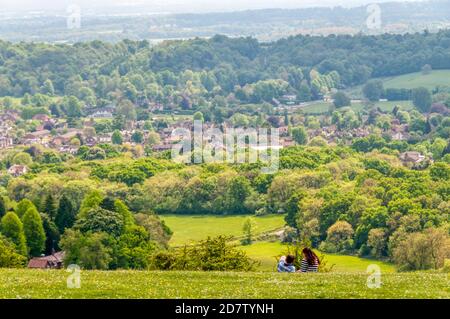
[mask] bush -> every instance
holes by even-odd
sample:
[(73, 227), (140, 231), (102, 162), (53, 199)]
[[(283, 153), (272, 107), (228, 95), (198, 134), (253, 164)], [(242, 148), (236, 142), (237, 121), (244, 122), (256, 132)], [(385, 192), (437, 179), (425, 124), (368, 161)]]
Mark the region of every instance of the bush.
[(209, 238), (198, 243), (198, 244), (189, 246), (187, 245), (182, 248), (168, 252), (158, 252), (153, 257), (153, 265), (156, 269), (165, 270), (179, 270), (202, 271), (249, 271), (254, 270), (256, 262), (252, 260), (241, 250), (228, 243), (231, 237), (220, 236), (215, 238)]
[(25, 266), (27, 260), (26, 257), (16, 253), (14, 244), (10, 243), (5, 237), (0, 236), (0, 268), (21, 268)]

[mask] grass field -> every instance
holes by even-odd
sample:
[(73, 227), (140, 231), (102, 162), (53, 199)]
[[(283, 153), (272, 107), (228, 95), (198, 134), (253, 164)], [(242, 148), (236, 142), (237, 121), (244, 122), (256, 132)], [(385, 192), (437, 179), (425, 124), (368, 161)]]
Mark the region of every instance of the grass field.
[[(397, 88), (412, 89), (420, 87), (425, 87), (431, 90), (439, 86), (445, 86), (450, 87), (450, 70), (434, 70), (429, 74), (422, 74), (421, 72), (411, 73), (394, 77), (390, 77), (376, 78), (382, 81), (385, 89), (390, 88)], [(363, 96), (362, 91), (363, 85), (352, 87), (345, 90), (351, 97), (356, 98), (360, 98)]]
[[(395, 271), (395, 267), (391, 264), (374, 260), (361, 258), (352, 256), (325, 254), (327, 265), (329, 266), (334, 265), (331, 272), (348, 272), (350, 273), (365, 272), (368, 266), (372, 264), (378, 265), (383, 273), (391, 273)], [(259, 271), (276, 271), (276, 265), (277, 259), (276, 257), (286, 253), (287, 249), (287, 246), (279, 242), (258, 242), (251, 245), (242, 247), (249, 257), (260, 262)]]
[(402, 88), (411, 89), (419, 87), (425, 87), (431, 90), (438, 86), (450, 86), (450, 70), (434, 70), (429, 74), (423, 74), (420, 72), (403, 75), (390, 78), (383, 78), (384, 88)]
[[(162, 218), (174, 233), (170, 243), (173, 246), (179, 246), (194, 241), (205, 239), (209, 236), (213, 237), (223, 235), (238, 237), (243, 235), (242, 227), (248, 216), (207, 216), (203, 215), (199, 216), (185, 215), (163, 215)], [(284, 220), (284, 216), (278, 215), (269, 215), (260, 217), (251, 217), (255, 226), (255, 235), (282, 228), (285, 224)]]
[(448, 275), (436, 273), (423, 273), (381, 274), (382, 286), (374, 290), (367, 287), (368, 275), (363, 273), (358, 274), (340, 273), (308, 274), (247, 273), (167, 272), (113, 271), (115, 272), (82, 271), (80, 275), (81, 285), (79, 289), (67, 289), (67, 279), (70, 274), (62, 271), (0, 269), (0, 298), (141, 298), (230, 298), (234, 299), (251, 298), (276, 298), (280, 299), (295, 298), (450, 298), (450, 285)]
[[(381, 110), (389, 112), (392, 111), (395, 106), (398, 105), (404, 110), (409, 110), (413, 108), (412, 101), (384, 101), (382, 102), (375, 102), (375, 106), (380, 108)], [(330, 107), (333, 103), (325, 102), (320, 102), (314, 103), (301, 108), (305, 114), (322, 114), (328, 112)], [(368, 107), (364, 104), (359, 102), (357, 103), (352, 103), (351, 108), (352, 109), (357, 112), (362, 110)]]

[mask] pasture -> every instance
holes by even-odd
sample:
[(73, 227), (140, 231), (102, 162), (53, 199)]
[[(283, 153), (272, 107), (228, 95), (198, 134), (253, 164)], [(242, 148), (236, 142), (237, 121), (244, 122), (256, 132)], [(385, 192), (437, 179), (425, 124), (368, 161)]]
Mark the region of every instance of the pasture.
[(31, 298), (102, 298), (111, 299), (122, 298), (127, 299), (134, 298), (226, 298), (239, 299), (272, 298), (278, 299), (323, 298), (450, 298), (450, 287), (448, 274), (423, 272), (411, 273), (393, 273), (381, 274), (381, 288), (367, 288), (368, 275), (364, 273), (334, 273), (300, 274), (217, 272), (187, 272), (125, 271), (80, 271), (80, 288), (68, 288), (67, 279), (71, 274), (61, 270), (56, 270), (0, 269), (0, 298), (26, 299)]
[[(174, 233), (170, 242), (171, 246), (179, 246), (190, 242), (202, 240), (208, 237), (215, 237), (221, 235), (231, 236), (235, 238), (240, 238), (243, 234), (243, 227), (244, 223), (249, 216), (241, 215), (224, 216), (210, 215), (162, 215), (161, 217)], [(257, 235), (281, 229), (285, 225), (284, 216), (280, 215), (267, 215), (269, 216), (251, 217), (254, 224), (254, 234)]]

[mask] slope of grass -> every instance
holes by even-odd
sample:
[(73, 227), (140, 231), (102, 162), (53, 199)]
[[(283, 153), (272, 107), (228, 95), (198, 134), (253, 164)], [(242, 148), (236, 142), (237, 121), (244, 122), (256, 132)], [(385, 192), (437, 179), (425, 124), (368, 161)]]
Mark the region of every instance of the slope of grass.
[[(431, 90), (439, 86), (445, 86), (450, 87), (450, 70), (434, 70), (429, 74), (422, 74), (421, 72), (411, 73), (399, 76), (378, 78), (374, 79), (382, 81), (385, 89), (390, 88), (397, 88), (412, 89), (420, 87), (425, 87)], [(362, 91), (363, 85), (358, 85), (345, 90), (351, 97), (356, 98), (360, 98), (363, 96)]]
[(450, 70), (434, 70), (428, 74), (423, 74), (420, 72), (403, 75), (390, 78), (386, 78), (382, 79), (384, 84), (385, 88), (402, 88), (411, 89), (419, 87), (425, 87), (431, 90), (438, 86), (450, 86)]
[[(171, 229), (174, 233), (170, 243), (173, 246), (179, 246), (194, 241), (205, 239), (209, 236), (212, 237), (222, 235), (237, 237), (244, 235), (242, 229), (244, 223), (249, 216), (242, 215), (236, 216), (213, 216), (201, 215), (197, 216), (189, 215), (162, 215), (161, 217)], [(254, 233), (258, 234), (281, 228), (285, 225), (284, 216), (278, 215), (267, 215), (269, 216), (251, 217), (255, 226)]]
[(67, 289), (67, 279), (70, 274), (64, 271), (26, 270), (0, 269), (0, 298), (159, 298), (231, 298), (235, 299), (252, 298), (370, 298), (450, 298), (450, 287), (448, 274), (422, 273), (382, 274), (381, 278), (382, 286), (377, 289), (371, 289), (367, 287), (367, 274), (330, 273), (318, 274), (241, 273), (225, 272), (221, 273), (191, 272), (114, 271), (116, 272), (81, 271), (81, 285), (79, 289)]
[[(383, 273), (391, 273), (395, 271), (395, 267), (391, 264), (375, 260), (368, 259), (351, 256), (329, 254), (325, 254), (328, 267), (329, 266), (334, 265), (332, 269), (333, 272), (348, 272), (352, 273), (359, 272), (365, 272), (368, 266), (372, 264), (378, 265)], [(258, 242), (251, 245), (242, 247), (249, 257), (260, 262), (259, 271), (275, 271), (276, 269), (277, 257), (287, 252), (287, 246), (278, 242)]]
[[(412, 101), (384, 101), (380, 102), (375, 102), (374, 105), (379, 108), (383, 111), (391, 112), (396, 105), (400, 106), (404, 110), (409, 110), (413, 108)], [(306, 106), (300, 109), (305, 113), (308, 114), (322, 114), (328, 112), (332, 103), (326, 102), (320, 102), (314, 103)], [(355, 102), (357, 103), (352, 103), (351, 108), (352, 109), (357, 112), (370, 107), (366, 104), (359, 102)]]

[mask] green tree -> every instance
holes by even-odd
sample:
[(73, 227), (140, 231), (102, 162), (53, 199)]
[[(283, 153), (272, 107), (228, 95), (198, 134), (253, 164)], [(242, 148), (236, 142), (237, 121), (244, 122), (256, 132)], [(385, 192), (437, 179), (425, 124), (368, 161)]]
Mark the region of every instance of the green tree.
[(43, 214), (41, 216), (46, 239), (45, 244), (45, 254), (48, 255), (52, 254), (54, 251), (58, 250), (60, 237), (60, 234), (56, 225), (47, 215)]
[(292, 136), (295, 142), (300, 145), (304, 145), (307, 143), (308, 139), (308, 135), (304, 127), (303, 126), (299, 126), (292, 129)]
[(432, 102), (432, 97), (430, 92), (427, 88), (423, 87), (419, 87), (421, 88), (417, 88), (412, 91), (412, 96), (413, 104), (422, 112), (429, 112)]
[(6, 208), (6, 204), (3, 196), (0, 195), (0, 219), (5, 215), (7, 211)]
[(8, 212), (1, 220), (0, 227), (1, 233), (13, 243), (17, 252), (18, 253), (24, 256), (28, 255), (27, 254), (27, 249), (25, 236), (22, 223), (17, 215), (13, 212)]
[(64, 260), (65, 264), (76, 264), (85, 269), (93, 269), (106, 270), (110, 268), (110, 264), (112, 260), (112, 250), (107, 243), (111, 240), (106, 233), (101, 233), (83, 234), (79, 231), (70, 229), (62, 236), (60, 244), (62, 249), (65, 251), (66, 255)]
[(366, 98), (370, 101), (372, 102), (376, 102), (380, 100), (380, 99), (384, 93), (384, 89), (383, 84), (382, 82), (377, 80), (378, 81), (371, 81), (366, 84), (363, 88), (363, 93)]
[(45, 248), (45, 244), (46, 238), (41, 216), (35, 208), (30, 208), (24, 215), (22, 219), (23, 221), (23, 227), (26, 240), (29, 251), (30, 256), (35, 257), (41, 255)]
[(23, 215), (31, 208), (36, 208), (34, 204), (29, 200), (25, 198), (24, 197), (18, 204), (15, 211), (19, 218), (23, 218)]
[(66, 229), (70, 228), (74, 225), (76, 217), (76, 213), (75, 210), (74, 205), (70, 199), (67, 196), (63, 195), (60, 200), (55, 220), (55, 223), (60, 233), (63, 234)]
[(194, 121), (199, 121), (204, 122), (204, 117), (202, 112), (196, 112), (193, 117)]
[(44, 206), (42, 211), (50, 217), (50, 219), (54, 220), (56, 218), (57, 214), (58, 207), (56, 202), (52, 195), (50, 194), (49, 194), (46, 199), (44, 203)]
[(245, 222), (244, 221), (243, 229), (244, 237), (241, 241), (242, 245), (250, 245), (253, 241), (254, 226), (253, 222), (251, 218), (247, 218)]
[(341, 92), (337, 92), (333, 97), (334, 101), (333, 102), (335, 107), (338, 108), (351, 105), (351, 101), (349, 97), (343, 92), (339, 91)]
[(123, 138), (121, 132), (119, 130), (115, 130), (113, 133), (112, 138), (112, 143), (117, 145), (121, 145), (123, 142)]
[(20, 165), (26, 165), (28, 166), (32, 164), (33, 160), (31, 156), (27, 153), (23, 152), (19, 152), (13, 157), (12, 162), (13, 164)]
[(103, 232), (113, 236), (118, 236), (123, 233), (124, 227), (124, 220), (122, 215), (114, 211), (110, 211), (99, 207), (95, 207), (88, 211), (85, 217), (78, 219), (75, 224), (76, 229), (78, 229), (83, 233), (96, 232), (98, 233)]
[(144, 140), (144, 136), (142, 132), (140, 131), (136, 131), (132, 134), (131, 139), (134, 143), (135, 143), (139, 144), (143, 142)]
[(42, 93), (50, 96), (54, 96), (55, 92), (54, 88), (53, 83), (50, 79), (47, 79), (44, 83), (41, 90)]

